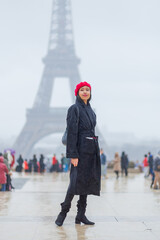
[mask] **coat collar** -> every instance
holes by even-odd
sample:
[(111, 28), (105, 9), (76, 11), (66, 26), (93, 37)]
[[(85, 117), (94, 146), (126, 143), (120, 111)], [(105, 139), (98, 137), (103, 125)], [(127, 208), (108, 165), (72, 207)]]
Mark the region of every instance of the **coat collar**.
[(83, 107), (90, 106), (90, 103), (88, 101), (86, 105), (83, 100), (79, 97), (77, 97), (76, 100), (76, 104), (83, 106)]

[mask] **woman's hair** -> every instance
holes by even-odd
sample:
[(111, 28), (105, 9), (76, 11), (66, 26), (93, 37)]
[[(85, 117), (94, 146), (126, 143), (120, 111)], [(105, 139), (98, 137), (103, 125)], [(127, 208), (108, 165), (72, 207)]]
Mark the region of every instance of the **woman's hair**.
[(119, 153), (117, 151), (115, 154), (115, 157), (119, 157)]

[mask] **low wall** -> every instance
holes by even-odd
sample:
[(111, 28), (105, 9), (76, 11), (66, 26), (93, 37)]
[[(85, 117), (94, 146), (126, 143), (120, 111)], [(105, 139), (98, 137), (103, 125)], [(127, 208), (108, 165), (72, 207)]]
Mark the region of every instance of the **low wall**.
[[(128, 168), (128, 173), (141, 173), (140, 169), (136, 168)], [(113, 168), (107, 168), (107, 172), (109, 173), (113, 173), (113, 171), (114, 173)]]

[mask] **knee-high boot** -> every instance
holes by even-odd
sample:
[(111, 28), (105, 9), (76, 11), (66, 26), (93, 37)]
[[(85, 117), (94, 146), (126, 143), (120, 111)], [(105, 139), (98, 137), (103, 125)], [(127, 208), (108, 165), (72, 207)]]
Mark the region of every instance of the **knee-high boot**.
[(75, 219), (75, 223), (78, 224), (82, 223), (81, 222), (87, 225), (94, 225), (95, 223), (88, 220), (86, 216), (85, 215), (87, 203), (87, 195), (80, 195), (80, 199), (77, 202), (77, 215)]
[(62, 226), (67, 214), (69, 211), (71, 206), (71, 202), (74, 196), (74, 195), (67, 192), (66, 197), (63, 203), (61, 203), (61, 211), (58, 216), (55, 222), (58, 226)]

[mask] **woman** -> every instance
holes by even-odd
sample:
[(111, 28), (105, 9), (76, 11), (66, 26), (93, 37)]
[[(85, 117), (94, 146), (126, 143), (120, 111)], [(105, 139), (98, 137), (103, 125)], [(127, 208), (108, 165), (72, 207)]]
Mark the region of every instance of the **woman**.
[(5, 164), (4, 165), (4, 160), (3, 156), (0, 156), (0, 184), (2, 187), (1, 186), (1, 191), (6, 191), (6, 183), (7, 181), (6, 174), (8, 174), (8, 170)]
[(71, 206), (71, 202), (74, 196), (75, 195), (79, 195), (79, 199), (77, 203), (77, 209), (78, 207), (77, 215), (75, 219), (75, 223), (80, 224), (81, 222), (88, 225), (92, 225), (95, 223), (90, 221), (86, 218), (85, 214), (87, 203), (87, 195), (91, 194), (99, 196), (100, 194), (100, 180), (101, 172), (100, 157), (98, 141), (98, 137), (95, 136), (96, 116), (94, 112), (91, 107), (89, 102), (91, 98), (91, 86), (86, 82), (81, 82), (76, 86), (75, 93), (76, 99), (76, 103), (69, 108), (67, 115), (67, 136), (66, 157), (71, 159), (71, 163), (70, 182), (65, 199), (63, 203), (61, 203), (61, 211), (58, 216), (55, 222), (58, 226), (62, 226), (64, 220)]
[(121, 160), (119, 156), (118, 152), (115, 153), (114, 164), (114, 168), (113, 169), (116, 174), (118, 180), (119, 176), (119, 172), (121, 171)]

